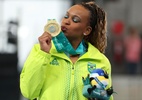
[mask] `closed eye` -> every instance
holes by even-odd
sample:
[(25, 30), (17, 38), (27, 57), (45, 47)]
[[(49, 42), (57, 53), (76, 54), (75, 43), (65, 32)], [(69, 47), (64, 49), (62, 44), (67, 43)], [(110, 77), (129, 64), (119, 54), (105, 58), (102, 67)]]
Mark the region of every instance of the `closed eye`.
[(74, 22), (77, 23), (81, 21), (79, 17), (75, 16), (72, 18), (73, 23)]
[(66, 19), (70, 17), (67, 15), (64, 16), (65, 20)]
[(72, 21), (75, 23), (81, 22), (81, 19), (76, 15), (71, 15), (73, 16), (69, 15), (68, 11), (64, 17), (65, 19), (69, 19), (67, 18), (71, 17)]

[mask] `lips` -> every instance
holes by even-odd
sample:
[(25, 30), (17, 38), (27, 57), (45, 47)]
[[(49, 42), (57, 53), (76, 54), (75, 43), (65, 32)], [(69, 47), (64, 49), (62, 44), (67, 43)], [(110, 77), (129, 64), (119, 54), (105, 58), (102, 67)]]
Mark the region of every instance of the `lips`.
[(65, 26), (61, 26), (61, 30), (64, 32), (68, 30), (67, 29)]

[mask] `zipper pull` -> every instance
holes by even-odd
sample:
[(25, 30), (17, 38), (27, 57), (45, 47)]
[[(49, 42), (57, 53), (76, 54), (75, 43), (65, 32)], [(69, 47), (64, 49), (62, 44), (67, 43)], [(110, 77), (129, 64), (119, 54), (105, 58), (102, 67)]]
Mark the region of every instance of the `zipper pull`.
[(74, 75), (74, 65), (72, 65), (72, 75)]

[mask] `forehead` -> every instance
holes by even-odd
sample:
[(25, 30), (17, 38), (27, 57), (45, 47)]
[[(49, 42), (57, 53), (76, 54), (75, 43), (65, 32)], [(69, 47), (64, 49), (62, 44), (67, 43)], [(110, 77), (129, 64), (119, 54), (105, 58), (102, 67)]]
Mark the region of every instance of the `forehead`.
[(89, 11), (82, 6), (80, 5), (75, 5), (71, 7), (67, 12), (71, 14), (76, 15), (82, 17), (89, 17), (90, 13)]

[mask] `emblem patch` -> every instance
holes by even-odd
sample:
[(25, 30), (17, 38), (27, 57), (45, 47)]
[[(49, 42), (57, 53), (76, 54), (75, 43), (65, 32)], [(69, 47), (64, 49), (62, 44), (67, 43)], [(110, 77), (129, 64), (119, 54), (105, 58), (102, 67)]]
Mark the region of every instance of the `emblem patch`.
[(96, 64), (94, 64), (90, 62), (88, 62), (87, 67), (88, 67), (88, 71), (91, 73), (95, 68), (96, 70)]
[(59, 64), (56, 58), (55, 58), (49, 63), (52, 65), (59, 65)]

